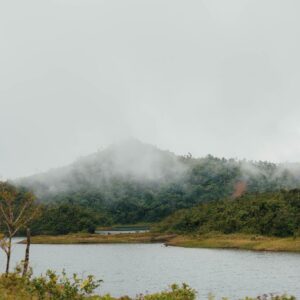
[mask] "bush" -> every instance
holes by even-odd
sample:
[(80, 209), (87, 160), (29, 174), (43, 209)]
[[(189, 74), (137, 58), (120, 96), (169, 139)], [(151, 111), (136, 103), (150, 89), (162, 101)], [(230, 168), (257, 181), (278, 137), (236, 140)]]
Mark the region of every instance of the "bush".
[(183, 283), (182, 287), (177, 286), (179, 285), (174, 284), (171, 286), (171, 290), (163, 291), (163, 292), (150, 295), (141, 295), (136, 299), (139, 300), (192, 300), (196, 299), (196, 292), (187, 285)]
[(16, 270), (16, 272), (0, 276), (0, 299), (15, 299), (56, 300), (76, 300), (87, 299), (100, 284), (102, 280), (95, 280), (93, 276), (89, 275), (86, 279), (81, 279), (74, 273), (72, 279), (69, 279), (64, 270), (61, 275), (57, 275), (54, 271), (48, 270), (45, 275), (33, 278), (31, 278), (31, 272), (25, 276), (21, 276), (21, 268)]
[(93, 276), (90, 275), (84, 279), (79, 278), (75, 273), (70, 280), (64, 270), (61, 275), (59, 275), (53, 271), (49, 270), (43, 275), (32, 278), (32, 272), (29, 272), (27, 276), (21, 276), (21, 268), (17, 268), (15, 272), (0, 276), (0, 300), (67, 300), (151, 300), (194, 300), (197, 293), (184, 283), (181, 288), (177, 285), (172, 285), (169, 290), (150, 295), (138, 295), (137, 297), (133, 298), (126, 296), (119, 298), (115, 298), (109, 295), (99, 296), (101, 295), (93, 295), (94, 290), (100, 285), (101, 280), (95, 280)]
[[(59, 275), (49, 269), (45, 275), (32, 278), (31, 272), (26, 276), (21, 277), (21, 268), (17, 268), (15, 272), (0, 276), (0, 300), (196, 300), (196, 292), (187, 285), (183, 284), (180, 286), (173, 284), (169, 289), (159, 293), (143, 295), (141, 294), (133, 298), (126, 296), (115, 298), (109, 295), (99, 296), (101, 295), (93, 295), (94, 290), (100, 285), (101, 280), (96, 280), (91, 275), (84, 279), (79, 278), (75, 273), (71, 279), (69, 279), (64, 271)], [(245, 298), (242, 300), (296, 300), (296, 298), (292, 296), (282, 295), (274, 295), (270, 294), (257, 297), (258, 298)], [(210, 296), (208, 300), (214, 300), (214, 297)]]

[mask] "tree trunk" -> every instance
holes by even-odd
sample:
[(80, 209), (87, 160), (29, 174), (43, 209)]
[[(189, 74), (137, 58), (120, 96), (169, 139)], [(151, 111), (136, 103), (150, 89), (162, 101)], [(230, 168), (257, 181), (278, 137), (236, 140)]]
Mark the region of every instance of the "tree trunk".
[(28, 227), (26, 232), (27, 234), (27, 241), (26, 245), (25, 256), (23, 270), (22, 276), (25, 276), (28, 270), (29, 264), (29, 259), (30, 243), (31, 243), (30, 236), (30, 230)]
[(10, 235), (8, 241), (7, 256), (6, 270), (6, 274), (10, 273), (9, 272), (10, 263), (11, 253), (11, 245), (12, 239)]

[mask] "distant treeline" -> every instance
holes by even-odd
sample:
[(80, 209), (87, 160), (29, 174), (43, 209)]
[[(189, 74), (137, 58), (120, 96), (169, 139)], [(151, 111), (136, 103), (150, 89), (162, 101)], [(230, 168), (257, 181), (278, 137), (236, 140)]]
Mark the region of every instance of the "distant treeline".
[(240, 196), (245, 191), (252, 193), (273, 192), (282, 189), (290, 189), (300, 187), (299, 177), (287, 170), (282, 170), (277, 165), (265, 162), (249, 163), (233, 160), (221, 159), (209, 156), (203, 159), (181, 158), (188, 167), (183, 176), (176, 180), (170, 182), (166, 181), (139, 181), (123, 177), (116, 177), (96, 188), (86, 183), (82, 185), (80, 189), (66, 192), (62, 192), (43, 198), (43, 202), (48, 203), (52, 202), (78, 205), (88, 208), (101, 214), (101, 225), (134, 223), (139, 222), (157, 222), (178, 210), (192, 207), (200, 203), (213, 201), (230, 197)]
[(236, 233), (248, 233), (261, 235), (285, 237), (286, 236), (300, 236), (300, 190), (296, 189), (289, 191), (272, 192), (259, 194), (255, 193), (251, 194), (247, 193), (241, 197), (236, 199), (231, 198), (223, 200), (204, 203), (189, 209), (179, 211), (168, 217), (157, 226), (156, 230), (167, 232), (200, 234), (212, 232), (219, 232), (227, 234)]
[[(230, 197), (225, 199), (212, 201), (199, 204), (191, 208), (178, 210), (155, 225), (155, 230), (183, 234), (200, 234), (214, 232), (219, 232), (227, 234), (236, 233), (245, 233), (262, 235), (283, 237), (300, 235), (300, 189), (293, 189), (295, 190), (285, 191), (258, 193), (246, 193), (242, 196), (237, 198)], [(38, 218), (33, 221), (31, 225), (32, 234), (48, 234), (52, 235), (65, 234), (75, 232), (86, 232), (93, 233), (98, 225), (107, 224), (112, 215), (107, 215), (79, 205), (62, 203), (63, 204), (53, 204), (42, 206), (41, 213)]]
[(150, 223), (159, 221), (179, 210), (193, 207), (201, 203), (206, 203), (227, 198), (237, 198), (244, 193), (267, 193), (300, 188), (300, 164), (277, 164), (261, 161), (257, 162), (242, 160), (219, 158), (209, 155), (203, 158), (194, 158), (190, 155), (178, 156), (168, 151), (163, 151), (153, 146), (136, 141), (129, 141), (108, 148), (83, 158), (68, 166), (19, 180), (13, 183), (32, 191), (44, 206), (43, 217), (36, 226), (46, 232), (57, 232), (61, 233), (80, 228), (88, 228), (90, 232), (95, 225), (130, 224), (144, 222)]
[(31, 233), (34, 235), (42, 234), (53, 235), (67, 234), (70, 233), (83, 232), (94, 233), (98, 224), (102, 223), (100, 213), (95, 213), (90, 209), (78, 205), (64, 204), (51, 204), (49, 205), (42, 205), (40, 208), (40, 214), (30, 223)]

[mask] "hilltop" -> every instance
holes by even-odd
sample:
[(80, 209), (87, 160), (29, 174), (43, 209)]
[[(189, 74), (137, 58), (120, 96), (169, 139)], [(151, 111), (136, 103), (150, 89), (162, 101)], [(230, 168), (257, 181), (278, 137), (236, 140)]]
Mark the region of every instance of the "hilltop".
[(105, 186), (112, 184), (115, 181), (129, 181), (142, 183), (170, 182), (179, 178), (185, 170), (185, 166), (176, 155), (168, 151), (163, 151), (152, 145), (143, 143), (135, 139), (129, 139), (119, 143), (113, 144), (105, 149), (79, 159), (70, 165), (45, 172), (16, 180), (17, 184), (27, 187), (33, 190), (39, 198), (49, 198), (60, 193), (73, 192), (86, 189), (101, 189)]

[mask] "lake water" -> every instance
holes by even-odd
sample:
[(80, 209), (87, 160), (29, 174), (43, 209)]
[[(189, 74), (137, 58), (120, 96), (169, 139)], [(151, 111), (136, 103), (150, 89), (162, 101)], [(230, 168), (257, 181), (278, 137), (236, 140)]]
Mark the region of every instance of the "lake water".
[[(141, 292), (154, 292), (162, 290), (172, 283), (180, 283), (185, 282), (198, 291), (199, 298), (206, 299), (208, 294), (212, 293), (219, 298), (226, 297), (237, 299), (247, 295), (255, 296), (267, 293), (282, 293), (286, 292), (294, 295), (300, 300), (300, 254), (258, 252), (231, 250), (197, 249), (191, 249), (175, 247), (166, 247), (161, 244), (119, 244), (99, 245), (31, 245), (31, 265), (37, 275), (49, 268), (59, 271), (65, 268), (69, 274), (75, 272), (82, 276), (92, 274), (104, 281), (100, 289), (101, 293), (110, 293), (114, 296), (127, 295), (133, 296)], [(25, 245), (14, 245), (13, 265), (24, 256)], [(1, 252), (1, 262), (0, 267), (4, 270), (4, 257)]]

